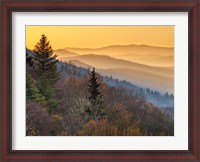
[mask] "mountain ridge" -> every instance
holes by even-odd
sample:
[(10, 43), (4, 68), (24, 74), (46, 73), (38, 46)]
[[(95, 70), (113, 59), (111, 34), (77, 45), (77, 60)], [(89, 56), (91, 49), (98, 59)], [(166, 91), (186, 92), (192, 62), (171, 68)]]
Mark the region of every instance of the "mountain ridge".
[[(147, 69), (153, 72), (156, 71), (160, 71), (165, 72), (169, 71), (173, 72), (173, 67), (156, 67), (142, 64), (125, 60), (119, 59), (114, 58), (110, 56), (99, 55), (95, 54), (88, 54), (86, 55), (82, 55), (74, 57), (69, 57), (65, 60), (68, 61), (75, 60), (79, 60), (81, 62), (89, 65), (99, 69), (104, 69), (117, 68), (127, 68), (125, 67), (134, 68), (140, 68)], [(103, 67), (104, 65), (104, 68)]]
[(127, 47), (132, 46), (141, 47), (142, 46), (147, 47), (162, 48), (170, 49), (174, 49), (174, 47), (167, 47), (157, 46), (142, 44), (138, 44), (140, 45), (134, 44), (130, 44), (122, 45), (119, 44), (115, 45), (110, 45), (101, 47), (91, 48), (84, 48), (70, 47), (66, 47), (62, 49), (73, 49), (71, 48), (76, 49), (74, 48), (81, 49), (88, 49), (86, 50), (90, 49), (94, 50), (99, 49), (109, 48), (114, 47)]
[(173, 93), (173, 74), (174, 72), (172, 67), (166, 68), (161, 67), (161, 68), (144, 65), (127, 61), (126, 60), (116, 59), (109, 56), (106, 56), (90, 54), (88, 55), (82, 55), (75, 57), (69, 58), (68, 62), (69, 61), (75, 65), (81, 67), (86, 68), (90, 68), (95, 67), (97, 72), (100, 72), (102, 75), (107, 76), (113, 75), (112, 76), (121, 80), (126, 80), (143, 87), (151, 87), (156, 90), (162, 91), (169, 91), (167, 92)]
[(119, 59), (128, 60), (134, 62), (147, 65), (160, 67), (173, 66), (174, 66), (174, 48), (172, 47), (163, 47), (144, 45), (140, 45), (131, 44), (127, 45), (113, 45), (97, 48), (83, 48), (69, 47), (65, 47), (64, 49), (78, 54), (81, 55), (93, 54), (104, 55), (110, 56)]

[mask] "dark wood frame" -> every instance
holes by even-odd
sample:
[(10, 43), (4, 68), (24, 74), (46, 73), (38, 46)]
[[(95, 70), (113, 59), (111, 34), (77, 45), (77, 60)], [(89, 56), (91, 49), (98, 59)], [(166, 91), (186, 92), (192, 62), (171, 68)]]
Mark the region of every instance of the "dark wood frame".
[[(200, 107), (199, 94), (200, 90), (199, 65), (200, 63), (199, 52), (200, 18), (199, 13), (200, 5), (200, 0), (119, 0), (71, 0), (48, 0), (50, 1), (42, 0), (3, 0), (1, 3), (1, 65), (0, 85), (1, 89), (0, 97), (1, 101), (0, 111), (0, 124), (1, 122), (0, 137), (1, 142), (0, 145), (0, 161), (13, 161), (18, 160), (33, 161), (37, 160), (40, 161), (45, 160), (58, 161), (62, 160), (67, 161), (175, 161), (200, 162), (200, 125), (199, 127), (200, 119)], [(39, 11), (58, 12), (62, 11), (69, 12), (67, 11), (76, 12), (84, 11), (93, 12), (95, 11), (100, 12), (139, 12), (143, 11), (150, 12), (188, 12), (189, 16), (189, 42), (188, 40), (189, 48), (189, 60), (188, 64), (189, 70), (189, 87), (188, 91), (189, 101), (188, 107), (189, 113), (189, 130), (188, 134), (189, 136), (188, 143), (190, 148), (186, 151), (177, 150), (175, 151), (152, 151), (148, 150), (144, 151), (96, 151), (92, 150), (88, 151), (33, 151), (16, 151), (12, 150), (12, 115), (12, 45), (11, 47), (12, 39), (12, 20), (12, 12), (37, 12)]]

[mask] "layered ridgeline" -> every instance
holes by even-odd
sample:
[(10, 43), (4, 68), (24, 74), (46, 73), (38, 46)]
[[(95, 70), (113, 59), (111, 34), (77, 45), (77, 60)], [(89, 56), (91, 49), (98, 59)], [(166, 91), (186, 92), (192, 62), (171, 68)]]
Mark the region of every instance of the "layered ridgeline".
[(161, 92), (163, 94), (167, 92), (174, 94), (174, 67), (173, 48), (159, 47), (155, 47), (143, 45), (117, 45), (115, 46), (110, 46), (102, 48), (94, 49), (72, 48), (67, 48), (54, 51), (58, 56), (59, 60), (70, 62), (78, 67), (89, 68), (95, 67), (97, 72), (104, 76), (112, 76), (114, 79), (125, 80), (131, 83), (140, 87), (147, 88), (157, 91)]
[[(51, 106), (48, 101), (48, 97), (43, 94), (40, 88), (40, 83), (38, 79), (40, 76), (35, 69), (35, 64), (32, 58), (34, 53), (28, 49), (26, 50), (27, 70), (26, 72), (28, 77), (26, 81), (27, 87), (27, 96), (28, 94), (26, 105), (26, 135), (49, 136), (61, 135), (64, 136), (77, 136), (81, 135), (86, 136), (116, 136), (174, 136), (174, 112), (173, 107), (174, 95), (167, 93), (161, 93), (150, 88), (143, 88), (133, 84), (132, 82), (115, 78), (113, 75), (102, 75), (101, 71), (106, 69), (98, 69), (99, 73), (95, 73), (92, 66), (79, 60), (73, 61), (67, 61), (61, 60), (56, 63), (57, 69), (61, 75), (60, 79), (52, 86), (50, 90), (54, 89), (55, 95), (51, 99), (58, 101), (58, 105), (50, 112)], [(91, 89), (95, 89), (97, 92), (95, 101), (91, 101)], [(78, 55), (72, 52), (70, 57), (77, 57)], [(149, 72), (152, 70), (148, 68)]]
[[(121, 59), (147, 65), (161, 67), (173, 67), (174, 65), (174, 48), (164, 47), (160, 47), (144, 45), (139, 45), (132, 44), (128, 45), (115, 45), (99, 48), (73, 48), (67, 47), (63, 49), (62, 48), (63, 55), (65, 52), (65, 55), (61, 56), (64, 59), (65, 56), (68, 57), (70, 52), (74, 54), (70, 56), (84, 55), (88, 54), (105, 55), (110, 56), (117, 59)], [(59, 55), (60, 51), (59, 49), (58, 51), (54, 51)]]
[[(128, 65), (126, 60), (124, 65), (123, 64), (123, 60), (117, 60), (112, 58), (108, 56), (102, 56), (108, 58), (102, 62), (104, 66), (108, 66), (110, 67), (115, 65), (115, 63), (119, 65), (117, 66), (129, 66), (134, 65), (131, 70), (130, 75), (130, 79), (123, 79), (122, 75), (123, 76), (130, 71), (127, 72), (127, 69), (123, 68), (120, 70), (119, 68), (111, 70), (105, 69), (107, 70), (98, 69), (101, 65), (101, 61), (99, 61), (96, 65), (97, 69), (96, 70), (99, 74), (101, 77), (102, 81), (108, 85), (108, 86), (113, 87), (123, 88), (125, 92), (134, 96), (138, 96), (151, 103), (159, 108), (174, 108), (174, 96), (173, 94), (163, 90), (161, 91), (155, 90), (150, 87), (148, 87), (149, 77), (151, 78), (153, 76), (146, 75), (147, 79), (145, 78), (141, 78), (138, 83), (140, 86), (142, 81), (143, 82), (147, 83), (146, 87), (137, 86), (137, 81), (141, 74), (142, 73), (141, 68), (148, 72), (152, 75), (152, 73), (154, 74), (164, 72), (165, 75), (171, 75), (169, 71), (164, 68), (159, 68), (147, 66), (139, 64), (135, 64), (131, 62), (127, 62), (129, 63)], [(72, 75), (72, 71), (74, 70), (74, 76), (78, 78), (78, 77), (82, 77), (88, 75), (88, 69), (92, 69), (94, 67), (77, 60), (64, 61), (66, 60), (62, 61), (58, 61), (57, 65), (58, 69), (62, 72), (70, 71), (70, 73), (67, 73), (62, 77), (67, 78), (67, 76)], [(159, 83), (162, 85), (163, 83), (168, 81), (164, 75), (163, 78), (158, 78), (163, 80), (163, 82)], [(32, 51), (27, 49), (26, 54), (27, 52), (27, 56), (31, 56), (33, 52)], [(93, 61), (90, 56), (91, 62), (92, 64), (97, 59), (98, 59), (98, 55), (96, 55), (97, 57)], [(84, 55), (80, 57), (86, 57), (86, 59), (88, 55)], [(120, 75), (115, 75), (114, 71), (115, 71)], [(158, 81), (154, 85), (158, 86)], [(67, 56), (66, 55), (65, 50), (63, 55)], [(126, 81), (128, 80), (132, 80), (132, 82)], [(110, 71), (107, 74), (106, 71)], [(69, 55), (74, 55), (73, 53)], [(138, 73), (136, 72), (139, 71)]]
[[(121, 89), (119, 90), (123, 90), (125, 94), (132, 96), (135, 96), (144, 100), (154, 105), (159, 108), (174, 108), (174, 95), (172, 94), (167, 93), (167, 92), (163, 94), (157, 91), (151, 90), (153, 89), (139, 87), (125, 80), (114, 79), (112, 76), (113, 75), (107, 76), (103, 76), (98, 73), (99, 77), (100, 77), (102, 82), (111, 87), (115, 87)], [(66, 78), (72, 75), (72, 73), (75, 78), (80, 78), (88, 75), (88, 71), (92, 69), (90, 68), (86, 68), (78, 67), (74, 64), (70, 62), (71, 63), (63, 62), (58, 62), (57, 65), (58, 69), (62, 72), (66, 72), (63, 78)], [(69, 72), (67, 74), (66, 70), (67, 71)]]

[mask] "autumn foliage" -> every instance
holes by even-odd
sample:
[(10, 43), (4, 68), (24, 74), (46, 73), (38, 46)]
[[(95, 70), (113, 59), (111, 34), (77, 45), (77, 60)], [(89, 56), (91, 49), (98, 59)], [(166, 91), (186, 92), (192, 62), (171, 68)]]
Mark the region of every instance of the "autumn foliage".
[[(53, 55), (53, 51), (48, 42), (46, 45), (43, 41), (48, 38), (44, 37), (40, 41), (45, 45), (49, 47), (45, 54), (49, 52), (52, 53), (45, 63), (40, 60), (42, 53), (36, 51), (40, 49), (40, 43), (35, 47), (35, 54), (32, 61), (31, 55), (27, 55), (26, 88), (27, 99), (26, 104), (26, 135), (31, 136), (174, 136), (174, 127), (173, 108), (170, 107), (161, 109), (150, 103), (140, 96), (130, 94), (125, 88), (114, 86), (110, 86), (101, 80), (101, 76), (95, 72), (95, 70), (82, 69), (85, 73), (81, 73), (79, 68), (70, 63), (58, 62), (60, 66), (57, 65), (57, 69), (55, 68), (56, 62), (56, 55)], [(47, 72), (52, 77), (48, 78)], [(43, 64), (44, 63), (46, 68), (42, 68)], [(46, 73), (43, 75), (43, 69)], [(40, 59), (38, 64), (37, 59)], [(50, 62), (52, 62), (52, 68)]]

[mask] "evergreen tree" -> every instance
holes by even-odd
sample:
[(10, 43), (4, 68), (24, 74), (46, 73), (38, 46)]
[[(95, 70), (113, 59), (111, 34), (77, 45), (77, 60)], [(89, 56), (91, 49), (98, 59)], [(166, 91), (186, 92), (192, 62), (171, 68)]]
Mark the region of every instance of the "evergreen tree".
[[(105, 118), (107, 113), (107, 107), (105, 103), (103, 102), (102, 98), (103, 94), (100, 90), (100, 84), (97, 77), (97, 73), (95, 72), (95, 68), (93, 68), (93, 69), (89, 74), (89, 91), (90, 95), (89, 98), (90, 104), (85, 106), (85, 113), (89, 115), (87, 116), (91, 119), (95, 120), (99, 120)], [(83, 105), (84, 107), (84, 104)]]
[(35, 65), (35, 68), (39, 75), (38, 84), (38, 88), (41, 94), (44, 96), (48, 106), (50, 114), (51, 113), (52, 113), (54, 109), (58, 106), (59, 102), (56, 98), (56, 92), (54, 86), (57, 80), (58, 81), (60, 79), (61, 75), (59, 71), (57, 69), (56, 63), (59, 61), (55, 59), (58, 56), (53, 53), (53, 50), (46, 36), (43, 34), (41, 37), (41, 38), (37, 44), (36, 44), (34, 49), (33, 52), (33, 57)]
[(32, 78), (27, 74), (26, 75), (26, 98), (40, 103), (43, 104), (45, 104), (45, 100), (44, 95), (43, 97), (34, 83)]
[(48, 108), (49, 113), (53, 113), (55, 109), (59, 104), (59, 102), (56, 98), (56, 92), (54, 87), (52, 87), (50, 80), (49, 81), (48, 77), (46, 73), (43, 73), (40, 77), (39, 81), (38, 82), (38, 87), (41, 93), (45, 98), (47, 105), (49, 109)]
[(102, 95), (102, 91), (101, 93), (99, 89), (100, 85), (100, 82), (99, 84), (97, 78), (96, 74), (97, 75), (95, 71), (95, 68), (93, 68), (93, 71), (88, 75), (90, 75), (89, 82), (89, 94), (90, 92), (89, 100), (93, 103), (95, 103), (99, 97), (100, 98), (101, 98), (103, 94)]
[(37, 44), (36, 43), (35, 47), (33, 51), (33, 59), (34, 59), (36, 63), (36, 69), (39, 73), (40, 75), (44, 73), (44, 72), (48, 74), (48, 78), (51, 84), (54, 84), (58, 79), (59, 81), (60, 75), (61, 77), (60, 72), (57, 71), (56, 63), (59, 61), (57, 59), (56, 61), (57, 55), (55, 55), (49, 41), (48, 41), (46, 36), (43, 33), (41, 37), (41, 38)]

